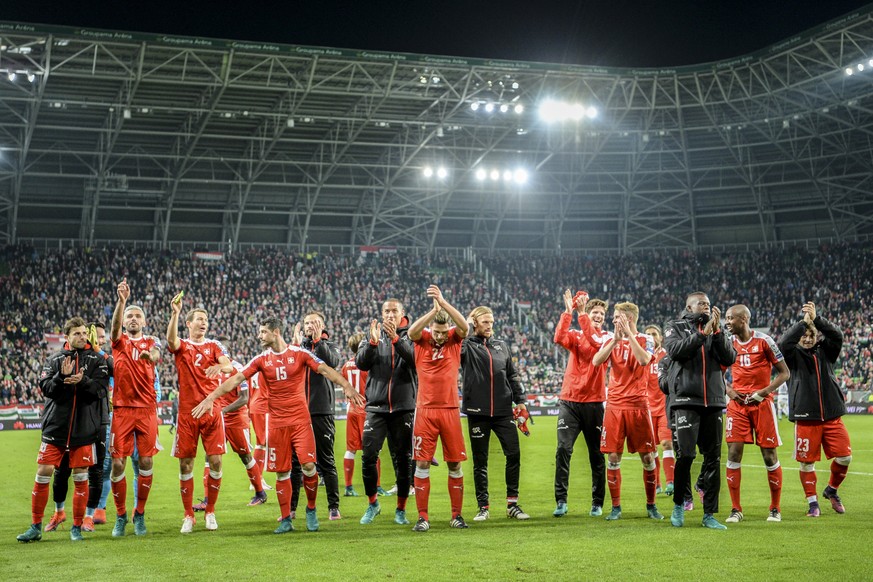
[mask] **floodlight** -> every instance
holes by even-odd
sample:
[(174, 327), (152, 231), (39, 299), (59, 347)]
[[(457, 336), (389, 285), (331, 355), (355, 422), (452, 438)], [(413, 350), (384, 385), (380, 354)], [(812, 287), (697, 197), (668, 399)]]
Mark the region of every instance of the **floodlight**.
[(423, 175), (427, 178), (429, 178), (433, 176), (433, 170), (431, 167), (427, 166), (428, 167), (425, 167), (423, 171)]
[(437, 170), (437, 174), (438, 178), (443, 179), (447, 177), (448, 173), (448, 172), (445, 167), (441, 167)]
[(487, 173), (485, 169), (481, 168), (480, 168), (475, 171), (475, 176), (477, 180), (482, 181), (487, 177)]

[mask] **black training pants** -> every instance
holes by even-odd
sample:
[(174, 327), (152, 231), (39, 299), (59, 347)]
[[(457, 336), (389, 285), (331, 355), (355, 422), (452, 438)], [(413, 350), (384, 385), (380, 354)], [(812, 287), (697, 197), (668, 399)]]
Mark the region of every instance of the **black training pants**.
[(603, 402), (571, 402), (559, 400), (555, 481), (555, 502), (567, 502), (567, 494), (569, 479), (570, 461), (575, 443), (580, 433), (584, 436), (588, 451), (588, 456), (592, 474), (592, 505), (603, 506), (605, 494), (605, 457), (600, 451), (600, 441), (604, 410)]
[(477, 503), (480, 508), (489, 507), (488, 474), (488, 463), (490, 436), (492, 431), (497, 436), (506, 458), (505, 474), (506, 488), (506, 494), (508, 498), (517, 498), (519, 494), (520, 454), (518, 431), (512, 416), (501, 416), (497, 417), (474, 415), (468, 414), (467, 418), (473, 461), (474, 481)]
[[(102, 494), (103, 480), (103, 469), (106, 453), (106, 445), (105, 440), (101, 440), (96, 443), (97, 458), (95, 464), (88, 468), (89, 481), (88, 508), (96, 509)], [(64, 502), (68, 493), (69, 483), (72, 471), (69, 465), (69, 454), (65, 454), (60, 465), (54, 471), (52, 486), (52, 496), (55, 503)], [(105, 428), (102, 433), (105, 434)]]
[(368, 412), (363, 429), (362, 476), (366, 496), (377, 495), (378, 472), (376, 463), (387, 435), (392, 453), (398, 496), (402, 498), (408, 497), (412, 472), (412, 444), (414, 411), (398, 411), (389, 413)]
[(674, 503), (678, 505), (683, 503), (691, 482), (691, 470), (698, 448), (703, 458), (701, 472), (698, 482), (704, 492), (704, 513), (714, 514), (718, 512), (718, 501), (720, 489), (720, 460), (723, 430), (723, 408), (691, 407), (687, 408), (672, 408), (671, 419), (675, 431), (676, 461), (674, 475)]

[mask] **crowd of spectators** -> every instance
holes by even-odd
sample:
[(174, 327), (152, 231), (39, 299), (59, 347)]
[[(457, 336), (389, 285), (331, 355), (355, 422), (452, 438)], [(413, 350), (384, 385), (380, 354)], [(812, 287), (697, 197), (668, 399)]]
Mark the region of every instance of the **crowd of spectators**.
[(834, 322), (845, 333), (845, 341), (838, 368), (844, 390), (870, 390), (873, 377), (871, 308), (873, 304), (873, 248), (868, 244), (827, 244), (813, 250), (800, 247), (744, 252), (681, 252), (651, 251), (619, 256), (510, 257), (497, 255), (482, 261), (516, 300), (530, 302), (530, 317), (544, 330), (552, 331), (564, 307), (561, 297), (564, 290), (587, 290), (591, 296), (608, 300), (611, 304), (630, 300), (640, 307), (640, 330), (647, 323), (662, 324), (678, 315), (684, 307), (684, 298), (691, 290), (704, 290), (722, 311), (735, 304), (746, 304), (752, 312), (751, 327), (764, 330), (776, 339), (801, 316), (800, 308), (805, 301), (815, 301), (820, 314)]
[[(41, 401), (37, 379), (46, 348), (45, 333), (60, 333), (64, 321), (72, 315), (103, 321), (108, 327), (116, 298), (115, 285), (125, 276), (133, 289), (130, 303), (144, 307), (149, 333), (164, 339), (171, 297), (185, 290), (185, 309), (202, 306), (210, 313), (211, 336), (226, 335), (232, 356), (243, 363), (260, 351), (256, 335), (259, 318), (268, 313), (282, 317), (288, 324), (287, 336), (308, 311), (316, 309), (326, 314), (326, 329), (342, 347), (352, 332), (366, 330), (371, 319), (380, 317), (380, 303), (390, 296), (402, 300), (411, 320), (430, 308), (424, 289), (434, 282), (464, 314), (479, 304), (494, 308), (498, 335), (509, 342), (530, 394), (553, 394), (560, 390), (564, 357), (562, 350), (536, 340), (539, 332), (550, 338), (563, 307), (562, 291), (585, 289), (593, 297), (637, 303), (641, 308), (640, 329), (647, 323), (662, 323), (680, 313), (688, 290), (707, 290), (714, 304), (724, 309), (737, 302), (750, 306), (753, 326), (778, 336), (799, 317), (802, 302), (815, 300), (821, 314), (836, 322), (847, 336), (839, 366), (845, 390), (869, 390), (873, 380), (872, 331), (869, 315), (873, 285), (873, 250), (860, 245), (838, 244), (811, 250), (800, 248), (741, 253), (648, 252), (622, 256), (490, 257), (482, 261), (499, 284), (490, 285), (466, 258), (450, 254), (418, 255), (401, 252), (360, 255), (290, 253), (279, 250), (258, 249), (233, 253), (215, 261), (201, 259), (190, 253), (123, 248), (42, 250), (7, 246), (0, 254), (0, 404), (29, 404)], [(165, 398), (178, 385), (172, 358), (167, 352), (159, 368)], [(530, 301), (529, 319), (514, 320), (513, 301)]]

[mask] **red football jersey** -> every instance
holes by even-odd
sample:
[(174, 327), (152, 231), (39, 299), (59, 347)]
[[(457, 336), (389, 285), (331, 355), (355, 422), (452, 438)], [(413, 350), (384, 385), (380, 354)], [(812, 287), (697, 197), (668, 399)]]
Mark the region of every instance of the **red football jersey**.
[(424, 329), (419, 340), (414, 342), (415, 363), (419, 379), (417, 406), (435, 408), (459, 408), (458, 383), (462, 338), (457, 333), (455, 328), (450, 328), (448, 338), (442, 346), (437, 347), (434, 343), (429, 329)]
[(748, 394), (766, 387), (771, 383), (773, 365), (784, 360), (783, 356), (776, 343), (769, 335), (754, 331), (752, 337), (745, 343), (741, 342), (736, 336), (732, 336), (732, 343), (737, 355), (735, 363), (731, 366), (732, 386), (735, 391), (742, 394)]
[(260, 390), (263, 390), (261, 397), (266, 397), (268, 403), (269, 423), (270, 428), (282, 427), (311, 422), (305, 395), (305, 384), (307, 367), (315, 372), (323, 361), (309, 351), (298, 346), (288, 345), (284, 351), (280, 353), (268, 350), (257, 356), (246, 365), (241, 372), (248, 379), (259, 372), (261, 380)]
[(266, 395), (261, 388), (260, 374), (257, 374), (249, 379), (249, 398), (248, 409), (250, 415), (260, 414), (262, 415), (268, 413), (268, 405)]
[[(340, 373), (349, 381), (353, 389), (366, 399), (366, 384), (368, 376), (368, 372), (359, 370), (354, 359), (350, 359), (343, 366)], [(365, 407), (356, 406), (352, 401), (349, 401), (348, 414), (350, 415), (354, 414), (361, 415), (365, 414)]]
[(647, 381), (648, 403), (649, 408), (652, 417), (660, 416), (666, 414), (666, 396), (660, 389), (658, 381), (658, 371), (659, 363), (666, 354), (665, 348), (659, 348), (654, 354), (648, 366), (648, 377)]
[(152, 362), (140, 359), (141, 353), (149, 353), (154, 346), (160, 349), (161, 344), (157, 337), (144, 335), (139, 338), (133, 339), (123, 332), (118, 340), (112, 342), (112, 353), (114, 360), (114, 374), (113, 407), (128, 407), (157, 408), (155, 385), (155, 366)]
[(205, 339), (201, 342), (195, 342), (189, 339), (181, 339), (179, 347), (175, 352), (171, 351), (174, 355), (179, 381), (179, 414), (187, 414), (212, 392), (218, 387), (219, 382), (218, 378), (208, 378), (205, 373), (206, 369), (219, 363), (220, 356), (229, 357), (226, 348), (216, 340)]
[[(620, 409), (625, 409), (648, 408), (648, 366), (640, 364), (634, 356), (628, 338), (617, 343), (610, 355), (610, 376), (607, 394), (607, 405)], [(650, 336), (639, 333), (633, 338), (649, 353), (654, 354), (654, 341)]]
[[(226, 427), (241, 428), (249, 428), (248, 406), (244, 405), (238, 409), (229, 413), (224, 414), (224, 422)], [(235, 402), (238, 398), (241, 391), (249, 391), (249, 387), (248, 383), (244, 381), (241, 385), (218, 399), (217, 402), (219, 408), (223, 408)], [(233, 359), (232, 364), (236, 371), (230, 374), (220, 373), (218, 377), (218, 383), (219, 385), (235, 375), (242, 370), (242, 365)]]

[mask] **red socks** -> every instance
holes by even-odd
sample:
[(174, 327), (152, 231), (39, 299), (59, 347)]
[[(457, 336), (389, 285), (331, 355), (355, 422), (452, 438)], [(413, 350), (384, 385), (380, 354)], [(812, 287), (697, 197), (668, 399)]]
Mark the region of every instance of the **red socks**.
[(32, 523), (37, 524), (42, 523), (45, 509), (49, 496), (49, 482), (43, 483), (36, 482), (35, 481), (31, 500), (32, 504)]
[(111, 489), (118, 516), (126, 515), (126, 500), (127, 490), (126, 477), (122, 476), (120, 480), (111, 482)]
[(141, 470), (139, 474), (137, 493), (137, 500), (135, 508), (135, 512), (140, 514), (144, 513), (145, 506), (152, 486), (153, 475), (151, 470), (147, 471), (147, 473)]
[(620, 506), (621, 502), (620, 500), (621, 482), (621, 474), (620, 469), (611, 469), (607, 468), (607, 482), (613, 507)]
[(262, 480), (262, 470), (260, 465), (253, 459), (246, 468), (247, 473), (249, 480), (255, 491), (259, 494), (263, 492)]
[(185, 517), (194, 517), (193, 504), (193, 475), (187, 474), (189, 475), (180, 475), (180, 491), (184, 512)]
[(414, 484), (416, 492), (416, 497), (415, 495), (417, 509), (420, 517), (422, 517), (426, 520), (429, 520), (428, 513), (428, 508), (430, 488), (430, 481), (429, 477), (422, 478), (417, 476), (414, 479)]
[(667, 484), (673, 483), (674, 479), (675, 459), (674, 457), (665, 457), (662, 462), (665, 478)]
[(726, 479), (732, 504), (732, 508), (742, 511), (742, 507), (740, 501), (740, 494), (741, 472), (741, 468), (726, 468)]
[(345, 487), (351, 487), (354, 473), (354, 468), (355, 460), (353, 457), (352, 459), (344, 458), (343, 463), (345, 483)]
[(215, 509), (215, 505), (220, 492), (222, 471), (217, 472), (218, 478), (213, 477), (213, 473), (211, 471), (208, 478), (208, 490), (207, 498), (208, 498), (205, 510), (205, 513), (214, 513)]
[(449, 494), (450, 498), (452, 515), (452, 519), (454, 519), (460, 515), (462, 511), (464, 487), (463, 474), (459, 477), (453, 477), (450, 475), (448, 479)]
[(647, 470), (643, 468), (644, 486), (645, 486), (646, 502), (650, 505), (655, 504), (656, 498), (657, 469)]
[(817, 477), (815, 471), (800, 471), (799, 474), (804, 493), (807, 499), (817, 497)]
[(284, 519), (290, 517), (290, 510), (292, 490), (290, 478), (286, 478), (284, 479), (277, 479), (276, 484), (276, 493), (280, 508), (281, 517)]
[(777, 465), (777, 467), (772, 471), (768, 469), (768, 484), (770, 489), (771, 499), (770, 510), (774, 509), (779, 510), (780, 507), (783, 473), (781, 465)]
[(316, 501), (318, 489), (318, 474), (314, 473), (311, 477), (304, 474), (303, 479), (303, 485), (306, 492), (307, 504), (307, 509), (314, 509), (316, 506)]
[[(85, 514), (88, 498), (88, 480), (87, 478), (81, 481), (76, 481), (74, 476), (73, 521), (73, 525), (78, 527), (82, 525)], [(87, 473), (83, 474), (87, 477)]]
[(848, 466), (839, 464), (836, 461), (832, 461), (831, 468), (831, 475), (829, 481), (829, 486), (834, 489), (838, 489), (839, 487), (846, 477), (848, 472)]

